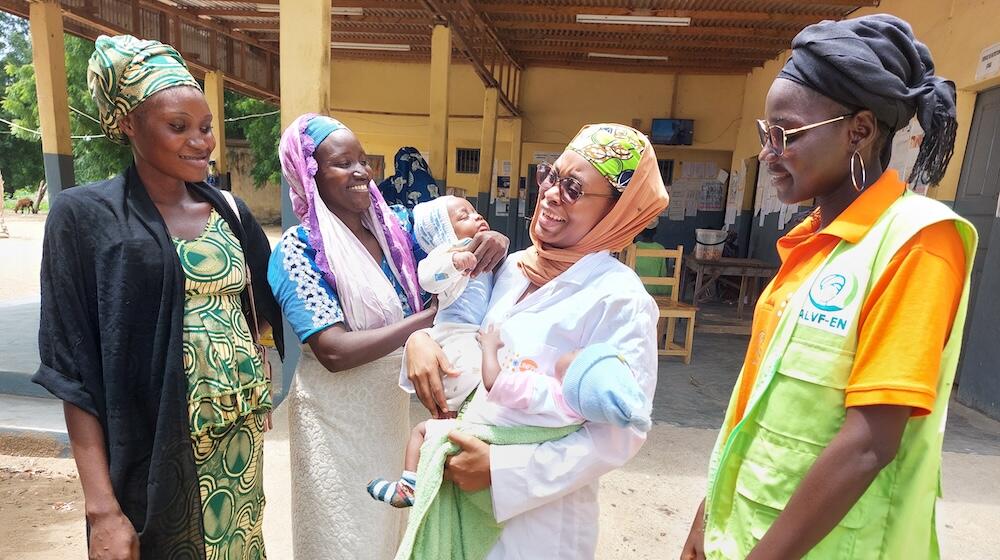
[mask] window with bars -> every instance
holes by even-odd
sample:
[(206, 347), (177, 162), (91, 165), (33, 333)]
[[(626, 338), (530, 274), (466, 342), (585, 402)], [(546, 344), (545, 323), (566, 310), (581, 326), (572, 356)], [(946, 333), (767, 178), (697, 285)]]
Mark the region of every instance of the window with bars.
[(672, 184), (672, 180), (674, 165), (674, 160), (661, 160), (657, 160), (658, 165), (661, 175), (663, 181), (666, 186)]
[(480, 165), (480, 149), (476, 148), (456, 148), (456, 172), (461, 173), (478, 174)]

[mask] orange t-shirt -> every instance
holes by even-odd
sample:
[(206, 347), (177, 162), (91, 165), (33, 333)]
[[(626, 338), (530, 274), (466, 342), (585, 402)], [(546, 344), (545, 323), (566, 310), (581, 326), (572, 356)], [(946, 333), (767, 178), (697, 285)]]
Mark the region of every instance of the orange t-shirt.
[[(964, 285), (966, 262), (964, 246), (953, 221), (935, 223), (922, 229), (897, 252), (873, 287), (861, 309), (858, 330), (859, 339), (852, 372), (846, 390), (846, 407), (886, 404), (912, 407), (914, 416), (931, 413), (935, 399), (941, 357), (957, 311)], [(762, 359), (787, 302), (810, 274), (821, 264), (841, 240), (856, 243), (866, 234), (875, 222), (903, 192), (905, 185), (891, 169), (864, 192), (826, 228), (819, 232), (819, 217), (813, 214), (779, 240), (777, 246), (782, 264), (775, 277), (762, 293), (755, 310), (742, 381), (739, 385), (735, 422), (742, 418)]]

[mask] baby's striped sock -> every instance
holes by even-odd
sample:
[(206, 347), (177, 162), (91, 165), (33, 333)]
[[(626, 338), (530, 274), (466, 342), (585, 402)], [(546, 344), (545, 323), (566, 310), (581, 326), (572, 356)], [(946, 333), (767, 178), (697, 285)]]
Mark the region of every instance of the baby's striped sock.
[(367, 490), (373, 499), (385, 502), (397, 508), (404, 508), (413, 506), (416, 481), (416, 473), (409, 471), (404, 471), (400, 479), (394, 482), (390, 482), (381, 478), (372, 479), (367, 486)]

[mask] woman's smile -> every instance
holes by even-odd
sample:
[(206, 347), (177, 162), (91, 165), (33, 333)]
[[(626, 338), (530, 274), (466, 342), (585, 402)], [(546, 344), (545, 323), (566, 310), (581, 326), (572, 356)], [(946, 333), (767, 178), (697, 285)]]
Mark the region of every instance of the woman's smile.
[(546, 206), (542, 205), (540, 209), (540, 213), (538, 222), (539, 226), (545, 229), (550, 229), (557, 228), (568, 221), (564, 218), (560, 217), (554, 213), (548, 210)]

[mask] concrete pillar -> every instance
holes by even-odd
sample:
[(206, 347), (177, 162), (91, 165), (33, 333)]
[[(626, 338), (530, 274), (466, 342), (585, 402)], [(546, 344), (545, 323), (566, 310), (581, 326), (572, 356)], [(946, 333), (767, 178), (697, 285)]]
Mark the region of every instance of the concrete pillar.
[[(280, 82), (280, 107), (281, 125), (284, 130), (297, 116), (310, 112), (324, 114), (329, 113), (330, 66), (331, 50), (331, 0), (280, 0), (279, 8), (281, 16), (279, 26), (280, 58), (279, 62)], [(300, 353), (300, 344), (293, 330), (286, 321), (284, 329), (286, 351), (282, 369), (281, 392), (276, 398), (276, 404), (287, 394)], [(299, 222), (292, 212), (288, 186), (283, 177), (282, 182), (282, 224), (286, 229)]]
[[(280, 105), (281, 125), (283, 129), (299, 116), (309, 112), (325, 114), (329, 111), (331, 17), (331, 4), (329, 0), (280, 0), (279, 38), (280, 46)], [(289, 227), (298, 223), (291, 211), (287, 185), (282, 186), (282, 226)]]
[(518, 215), (520, 188), (521, 168), (522, 138), (522, 119), (518, 117), (511, 120), (511, 126), (510, 139), (511, 147), (510, 160), (511, 164), (509, 213), (508, 218), (508, 231), (513, 243), (516, 233), (516, 229), (519, 225), (518, 220)]
[(478, 180), (477, 184), (478, 188), (477, 207), (478, 211), (485, 214), (489, 210), (491, 199), (491, 193), (495, 191), (495, 185), (493, 179), (493, 165), (495, 157), (495, 146), (497, 122), (498, 88), (485, 88), (484, 101)]
[(442, 25), (435, 25), (432, 35), (432, 51), (430, 81), (430, 156), (428, 160), (432, 176), (437, 180), (442, 195), (447, 184), (448, 161), (449, 84), (451, 53), (451, 29)]
[(212, 113), (212, 126), (214, 135), (216, 139), (216, 147), (210, 158), (216, 162), (216, 169), (220, 175), (224, 175), (228, 170), (228, 165), (225, 147), (226, 143), (224, 120), (225, 116), (224, 109), (224, 75), (222, 71), (210, 71), (205, 74), (204, 88), (206, 100)]
[(75, 185), (70, 127), (62, 17), (59, 4), (55, 1), (31, 2), (29, 11), (33, 58), (36, 77), (37, 100), (42, 137), (43, 162), (50, 200), (62, 190)]
[(322, 0), (280, 0), (279, 40), (281, 53), (279, 67), (280, 74), (281, 120), (282, 127), (286, 127), (292, 120), (306, 112), (328, 113), (330, 96), (331, 24), (330, 2)]

